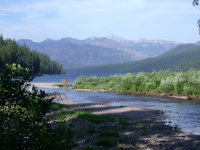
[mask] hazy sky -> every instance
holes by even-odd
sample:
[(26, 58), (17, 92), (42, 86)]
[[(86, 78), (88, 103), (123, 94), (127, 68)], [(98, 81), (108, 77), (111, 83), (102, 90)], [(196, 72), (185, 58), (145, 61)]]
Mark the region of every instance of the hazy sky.
[(65, 37), (72, 37), (82, 39), (93, 36), (100, 37), (106, 36), (113, 34), (131, 40), (135, 40), (143, 38), (148, 39), (155, 39), (172, 40), (182, 42), (195, 42), (200, 40), (200, 36), (198, 34), (197, 25), (197, 21), (200, 17), (200, 8), (192, 6), (192, 0), (0, 0), (0, 32), (7, 38), (13, 38), (17, 39), (26, 38), (36, 41), (41, 41), (47, 38), (58, 39)]

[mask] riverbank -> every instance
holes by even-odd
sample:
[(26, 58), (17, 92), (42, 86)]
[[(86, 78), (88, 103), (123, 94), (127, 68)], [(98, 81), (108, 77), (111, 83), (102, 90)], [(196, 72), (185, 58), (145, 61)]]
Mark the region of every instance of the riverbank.
[[(79, 92), (100, 92), (105, 93), (103, 92), (112, 93), (125, 94), (129, 94), (143, 96), (157, 96), (170, 98), (184, 100), (188, 100), (199, 101), (200, 103), (200, 96), (188, 96), (180, 95), (176, 95), (165, 93), (146, 92), (126, 92), (118, 90), (116, 91), (112, 90), (96, 89), (72, 89), (72, 91)], [(62, 83), (47, 83), (37, 82), (33, 82), (30, 84), (36, 86), (34, 87), (43, 88), (59, 88), (61, 87), (57, 85), (62, 85)]]
[(130, 92), (118, 91), (120, 90), (116, 91), (111, 90), (97, 89), (72, 89), (72, 91), (79, 92), (100, 92), (105, 93), (103, 92), (111, 93), (124, 94), (128, 94), (142, 96), (156, 96), (170, 98), (183, 100), (187, 100), (200, 101), (200, 96), (192, 96), (176, 95), (166, 93), (162, 93), (148, 92)]
[(71, 137), (74, 143), (74, 145), (72, 149), (76, 150), (81, 149), (85, 150), (102, 149), (114, 149), (112, 150), (121, 149), (140, 149), (144, 150), (149, 149), (155, 150), (160, 149), (180, 149), (184, 150), (193, 149), (200, 149), (200, 137), (192, 134), (193, 133), (183, 133), (180, 129), (176, 127), (176, 128), (166, 125), (163, 120), (165, 117), (162, 111), (150, 110), (141, 108), (133, 107), (124, 107), (120, 106), (118, 107), (107, 105), (103, 105), (91, 103), (66, 102), (66, 100), (60, 102), (64, 105), (57, 110), (50, 114), (54, 117), (50, 119), (61, 119), (62, 121), (66, 121), (67, 126), (73, 134)]
[(75, 89), (91, 89), (93, 90), (104, 89), (104, 90), (118, 93), (138, 95), (157, 96), (161, 96), (179, 98), (183, 99), (196, 100), (200, 100), (200, 87), (199, 89), (200, 82), (199, 78), (200, 74), (200, 71), (189, 70), (191, 71), (184, 72), (158, 71), (160, 72), (145, 73), (143, 72), (135, 74), (131, 74), (129, 73), (125, 75), (116, 75), (105, 77), (96, 77), (98, 76), (87, 77), (81, 76), (75, 80), (74, 84), (71, 86)]
[(200, 149), (200, 136), (197, 136), (190, 133), (183, 133), (179, 128), (166, 125), (163, 120), (164, 114), (160, 111), (144, 109), (142, 108), (132, 107), (114, 106), (98, 104), (91, 103), (87, 103), (69, 102), (64, 101), (59, 103), (63, 104), (62, 110), (59, 110), (55, 116), (59, 117), (67, 121), (69, 125), (70, 130), (74, 133), (73, 140), (75, 144), (73, 150), (80, 149), (88, 150), (99, 149), (140, 149), (144, 150), (149, 149), (153, 150), (162, 149), (175, 149), (177, 150)]

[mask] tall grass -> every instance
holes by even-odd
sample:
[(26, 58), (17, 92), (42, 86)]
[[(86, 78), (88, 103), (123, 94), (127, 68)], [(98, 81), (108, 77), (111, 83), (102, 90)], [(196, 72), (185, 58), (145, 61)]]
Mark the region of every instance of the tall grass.
[(117, 75), (106, 77), (96, 77), (96, 76), (85, 78), (87, 77), (82, 76), (76, 79), (76, 80), (72, 87), (76, 89), (100, 89), (116, 91), (129, 92), (134, 93), (149, 92), (160, 93), (177, 94), (175, 95), (199, 96), (200, 94), (200, 71), (191, 70), (185, 73), (181, 72), (161, 71), (157, 72), (147, 73), (142, 72), (137, 74), (131, 74), (129, 73), (125, 75)]

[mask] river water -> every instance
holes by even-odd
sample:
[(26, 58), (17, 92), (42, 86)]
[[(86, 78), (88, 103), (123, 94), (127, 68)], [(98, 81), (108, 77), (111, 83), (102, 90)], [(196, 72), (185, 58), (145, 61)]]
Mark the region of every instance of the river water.
[[(60, 92), (62, 96), (63, 95), (67, 97), (68, 97), (67, 101), (74, 101), (94, 103), (107, 104), (115, 106), (129, 106), (140, 107), (149, 109), (158, 110), (164, 111), (167, 117), (165, 120), (166, 124), (170, 124), (172, 126), (177, 126), (183, 130), (185, 132), (191, 132), (194, 134), (200, 135), (200, 103), (184, 100), (179, 100), (167, 98), (159, 97), (141, 96), (127, 95), (111, 93), (98, 93), (86, 92), (74, 92), (69, 90), (65, 90), (65, 88), (53, 89), (47, 89), (42, 88), (47, 92)], [(62, 75), (46, 75), (37, 77), (32, 81), (35, 82), (44, 82), (53, 83), (60, 82), (63, 80), (69, 80), (71, 84), (72, 83), (74, 82), (76, 78), (82, 75), (87, 76), (95, 76), (93, 75), (102, 76), (108, 76), (112, 74), (64, 74)]]

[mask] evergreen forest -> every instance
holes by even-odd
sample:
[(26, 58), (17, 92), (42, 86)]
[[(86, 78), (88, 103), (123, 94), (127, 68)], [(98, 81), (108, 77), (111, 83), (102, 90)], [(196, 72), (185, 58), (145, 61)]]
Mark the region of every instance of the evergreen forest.
[(19, 64), (23, 67), (31, 69), (33, 74), (59, 74), (64, 73), (63, 67), (56, 62), (55, 61), (51, 61), (49, 57), (46, 55), (35, 51), (31, 51), (26, 45), (21, 46), (18, 44), (17, 44), (15, 40), (7, 39), (5, 40), (1, 34), (0, 39), (0, 61), (9, 64), (14, 64), (12, 63)]

